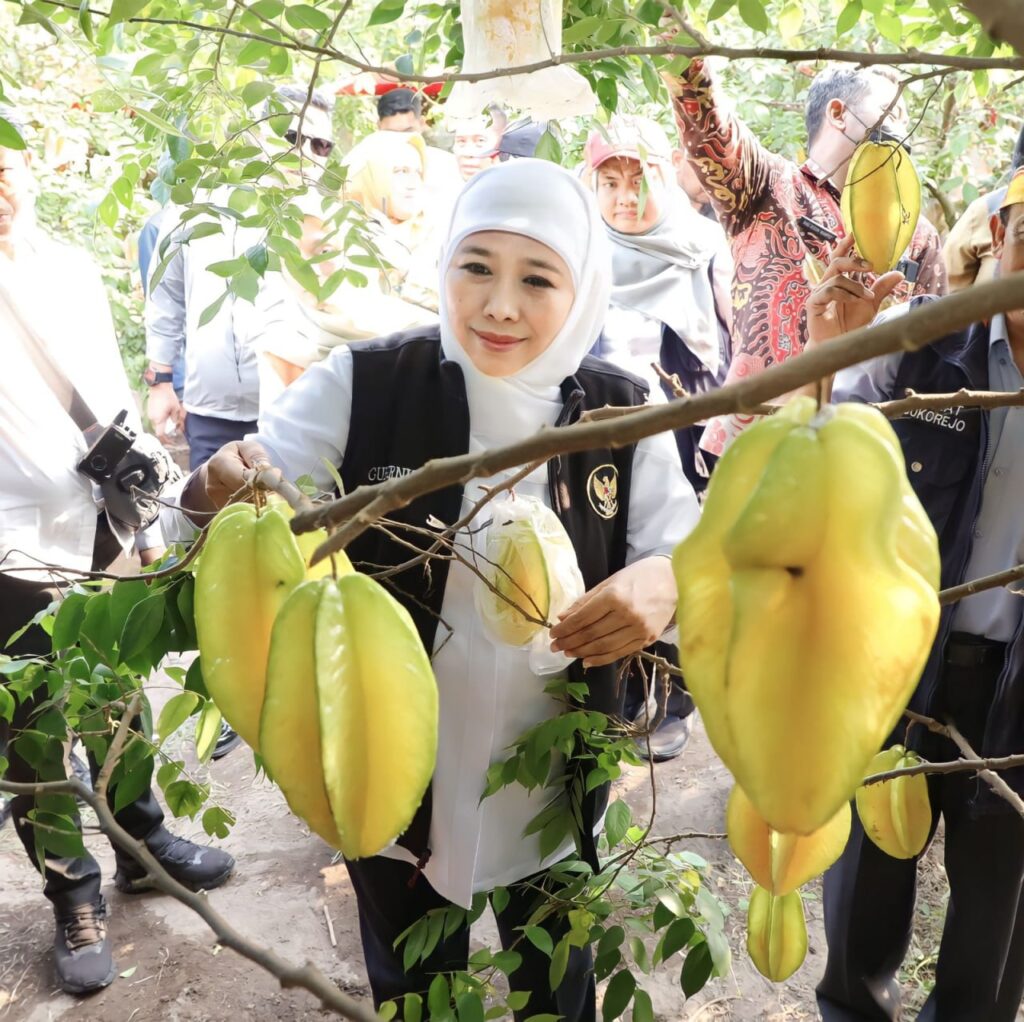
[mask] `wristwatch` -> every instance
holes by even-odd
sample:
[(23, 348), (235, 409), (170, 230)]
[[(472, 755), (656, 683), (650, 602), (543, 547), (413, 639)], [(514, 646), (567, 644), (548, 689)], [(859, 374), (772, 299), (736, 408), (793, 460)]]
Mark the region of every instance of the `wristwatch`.
[(144, 382), (150, 387), (160, 384), (173, 382), (173, 372), (169, 371), (158, 371), (149, 365), (142, 375)]

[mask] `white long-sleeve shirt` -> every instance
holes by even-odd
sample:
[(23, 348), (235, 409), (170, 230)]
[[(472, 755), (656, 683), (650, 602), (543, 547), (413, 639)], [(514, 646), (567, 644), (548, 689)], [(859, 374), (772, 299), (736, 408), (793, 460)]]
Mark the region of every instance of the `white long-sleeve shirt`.
[[(560, 712), (560, 706), (543, 691), (547, 682), (530, 671), (527, 651), (496, 645), (485, 635), (473, 598), (475, 575), (460, 563), (450, 565), (440, 616), (454, 629), (451, 637), (439, 626), (433, 660), (440, 698), (438, 759), (433, 780), (433, 804), (430, 844), (433, 853), (423, 872), (438, 892), (457, 904), (469, 906), (473, 893), (514, 882), (567, 855), (571, 841), (542, 861), (538, 835), (523, 837), (525, 826), (557, 792), (511, 786), (480, 802), (489, 764), (507, 759), (510, 747), (526, 729)], [(289, 479), (308, 474), (326, 491), (334, 486), (325, 464), (340, 465), (347, 443), (352, 403), (352, 352), (341, 347), (305, 373), (261, 417), (256, 439)], [(667, 555), (699, 520), (697, 501), (683, 474), (671, 433), (640, 440), (634, 456), (628, 515), (627, 564), (652, 556)], [(516, 490), (549, 504), (546, 468), (542, 468), (517, 485)], [(510, 472), (468, 484), (463, 500), (464, 513), (481, 493), (479, 488), (500, 483)], [(405, 849), (395, 846), (385, 854), (412, 861)], [(480, 438), (471, 432), (470, 452), (484, 447)], [(466, 542), (481, 543), (483, 531)]]
[[(75, 467), (88, 448), (84, 438), (40, 372), (20, 339), (20, 331), (7, 304), (0, 300), (0, 338), (4, 362), (0, 384), (0, 569), (46, 563), (82, 570), (90, 569), (98, 513), (103, 504), (97, 487)], [(122, 408), (128, 411), (127, 425), (141, 431), (136, 405), (126, 379), (103, 282), (96, 266), (85, 253), (58, 243), (33, 228), (19, 240), (15, 261), (0, 253), (0, 282), (17, 303), (20, 317), (27, 319), (102, 425), (109, 424)], [(22, 579), (49, 577), (20, 571), (15, 576)]]

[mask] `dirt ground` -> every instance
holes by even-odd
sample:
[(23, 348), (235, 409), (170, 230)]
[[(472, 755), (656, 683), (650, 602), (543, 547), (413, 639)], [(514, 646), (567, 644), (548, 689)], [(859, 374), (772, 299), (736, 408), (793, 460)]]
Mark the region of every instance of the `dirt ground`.
[[(111, 909), (110, 931), (121, 975), (109, 988), (87, 999), (74, 999), (56, 990), (52, 961), (53, 921), (35, 875), (9, 825), (0, 835), (0, 1022), (54, 1022), (217, 1022), (244, 1019), (254, 1022), (310, 1022), (331, 1017), (306, 991), (282, 990), (270, 974), (218, 945), (204, 923), (183, 905), (160, 895), (124, 896), (112, 886), (113, 856), (103, 835), (91, 834), (86, 841), (104, 869), (104, 892)], [(332, 851), (291, 816), (278, 790), (264, 779), (255, 780), (252, 758), (243, 747), (208, 769), (216, 799), (237, 815), (237, 824), (223, 843), (237, 858), (237, 871), (227, 885), (209, 895), (217, 909), (245, 934), (295, 962), (311, 961), (355, 997), (369, 996), (359, 943), (354, 896), (343, 865), (333, 863)], [(811, 944), (805, 965), (787, 982), (776, 986), (758, 975), (744, 951), (744, 912), (738, 907), (749, 891), (749, 882), (723, 840), (698, 839), (685, 844), (710, 862), (709, 882), (733, 910), (729, 918), (734, 971), (686, 1002), (678, 986), (678, 968), (642, 979), (660, 1020), (779, 1022), (817, 1018), (812, 990), (823, 968), (825, 950), (819, 892), (811, 885), (805, 898)], [(730, 780), (698, 726), (683, 757), (657, 767), (659, 818), (656, 833), (721, 832)], [(922, 872), (918, 930), (905, 966), (906, 1017), (911, 1019), (929, 990), (946, 894), (939, 847), (932, 847)], [(649, 810), (648, 770), (634, 767), (618, 784), (638, 818)], [(206, 841), (200, 826), (185, 819), (170, 823), (177, 832)], [(495, 927), (486, 916), (475, 936), (496, 946)], [(156, 709), (173, 690), (155, 684), (150, 692)], [(337, 947), (331, 945), (324, 908), (332, 921)]]

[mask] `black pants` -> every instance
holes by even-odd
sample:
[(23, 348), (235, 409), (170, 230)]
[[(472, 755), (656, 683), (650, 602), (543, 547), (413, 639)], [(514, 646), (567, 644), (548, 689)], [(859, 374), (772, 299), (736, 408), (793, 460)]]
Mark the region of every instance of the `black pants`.
[[(929, 790), (936, 826), (940, 811), (945, 821), (944, 863), (951, 890), (936, 969), (936, 984), (918, 1018), (927, 1022), (1014, 1022), (1024, 991), (1024, 821), (1012, 808), (983, 814), (970, 811), (969, 803), (979, 783), (971, 773), (929, 776)], [(854, 812), (853, 829), (846, 850), (824, 879), (824, 910), (828, 952), (825, 974), (816, 991), (823, 1022), (897, 1019), (899, 1010), (899, 987), (895, 977), (911, 940), (916, 889), (917, 860), (899, 860), (888, 856), (867, 839)], [(979, 749), (989, 706), (1003, 661), (999, 648), (984, 663), (969, 667), (946, 662), (941, 680), (944, 716), (953, 721), (975, 749)], [(923, 754), (931, 760), (952, 760), (960, 754), (955, 744), (939, 735), (929, 735)], [(957, 644), (952, 643), (948, 656), (958, 659)]]
[[(95, 859), (86, 852), (85, 856), (66, 858), (47, 853), (43, 870), (45, 894), (59, 912), (94, 901), (100, 893), (101, 873)], [(10, 636), (53, 600), (56, 591), (0, 574), (0, 643), (5, 643)], [(5, 776), (10, 782), (23, 783), (60, 779), (56, 777), (40, 777), (36, 769), (18, 753), (17, 737), (21, 730), (32, 727), (32, 719), (41, 703), (49, 697), (44, 685), (29, 699), (17, 705), (10, 727), (0, 720), (0, 747), (9, 760), (9, 768)], [(163, 823), (164, 815), (148, 784), (143, 794), (116, 814), (116, 820), (131, 836), (141, 840), (153, 833)], [(35, 806), (34, 796), (15, 796), (11, 803), (12, 817), (16, 831), (33, 865), (39, 868), (33, 827), (27, 816)], [(39, 626), (34, 626), (3, 652), (14, 656), (49, 654), (51, 645), (49, 637)], [(94, 783), (98, 774), (98, 766), (90, 754), (89, 764)], [(114, 793), (110, 792), (107, 798), (112, 809)], [(140, 729), (140, 721), (136, 718), (131, 727)]]
[[(357, 897), (361, 938), (365, 961), (375, 1005), (411, 993), (426, 994), (434, 974), (466, 970), (469, 951), (469, 928), (465, 926), (441, 941), (425, 962), (415, 963), (407, 973), (403, 967), (403, 945), (396, 951), (393, 946), (396, 937), (431, 909), (446, 908), (451, 904), (433, 889), (422, 874), (409, 886), (415, 868), (407, 863), (379, 856), (346, 863)], [(529, 1004), (514, 1017), (519, 1022), (540, 1013), (561, 1015), (565, 1022), (593, 1022), (596, 1018), (595, 985), (590, 947), (572, 949), (563, 983), (552, 993), (548, 979), (550, 960), (515, 928), (524, 925), (538, 904), (538, 892), (522, 884), (508, 888), (511, 900), (502, 912), (495, 915), (502, 944), (507, 950), (515, 943), (514, 950), (522, 956), (520, 967), (510, 975), (510, 990), (530, 992)], [(569, 927), (563, 919), (556, 923), (549, 919), (543, 924), (556, 944)]]
[(188, 412), (185, 422), (185, 432), (189, 447), (190, 471), (194, 471), (207, 461), (226, 443), (241, 440), (246, 434), (256, 432), (257, 420), (246, 421), (226, 419)]

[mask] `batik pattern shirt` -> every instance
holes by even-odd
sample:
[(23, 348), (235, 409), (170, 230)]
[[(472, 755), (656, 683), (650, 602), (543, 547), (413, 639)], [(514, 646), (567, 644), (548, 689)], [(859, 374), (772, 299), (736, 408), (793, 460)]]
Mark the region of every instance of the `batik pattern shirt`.
[[(683, 144), (697, 174), (708, 193), (731, 247), (735, 266), (732, 288), (733, 312), (733, 357), (726, 383), (736, 382), (802, 352), (806, 339), (805, 303), (811, 288), (803, 264), (808, 253), (824, 265), (828, 262), (830, 245), (799, 225), (798, 217), (805, 216), (841, 237), (845, 234), (840, 212), (840, 193), (827, 179), (827, 171), (809, 161), (801, 166), (765, 148), (718, 94), (713, 77), (701, 60), (694, 60), (675, 85), (673, 107)], [(897, 303), (923, 293), (946, 294), (947, 284), (939, 237), (933, 225), (922, 216), (905, 257), (917, 263), (916, 281), (901, 284), (892, 298)], [(716, 456), (755, 417), (731, 415), (710, 420), (700, 446)]]

